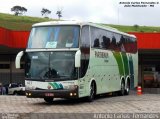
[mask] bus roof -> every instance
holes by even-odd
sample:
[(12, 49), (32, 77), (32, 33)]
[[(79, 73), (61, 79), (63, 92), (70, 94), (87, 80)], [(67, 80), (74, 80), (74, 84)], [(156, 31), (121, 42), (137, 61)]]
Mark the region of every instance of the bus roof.
[(79, 26), (87, 25), (95, 27), (106, 30), (116, 33), (117, 33), (131, 37), (136, 38), (136, 36), (125, 33), (118, 30), (114, 28), (107, 26), (106, 26), (99, 24), (88, 22), (74, 21), (51, 21), (47, 22), (44, 22), (33, 24), (32, 27), (45, 26), (61, 25), (81, 25)]

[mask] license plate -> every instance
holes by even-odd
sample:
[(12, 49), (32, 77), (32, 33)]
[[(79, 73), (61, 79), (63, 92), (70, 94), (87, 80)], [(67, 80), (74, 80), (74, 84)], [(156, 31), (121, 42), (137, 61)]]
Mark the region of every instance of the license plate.
[(50, 97), (50, 96), (54, 96), (54, 93), (45, 93), (45, 96)]

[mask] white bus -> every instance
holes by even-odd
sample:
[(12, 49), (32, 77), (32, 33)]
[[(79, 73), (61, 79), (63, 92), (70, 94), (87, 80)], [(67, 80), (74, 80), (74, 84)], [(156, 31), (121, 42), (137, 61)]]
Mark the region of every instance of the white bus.
[(34, 24), (31, 31), (26, 50), (18, 53), (16, 59), (16, 68), (20, 68), (20, 61), (22, 56), (25, 55), (25, 78), (26, 96), (30, 98), (43, 98), (47, 102), (52, 102), (54, 98), (76, 98), (87, 97), (88, 101), (92, 101), (96, 95), (101, 94), (112, 92), (118, 92), (122, 95), (128, 95), (130, 90), (137, 86), (138, 78), (138, 61), (137, 42), (135, 36), (124, 33), (112, 28), (90, 23), (71, 21), (57, 21), (55, 22), (46, 22)]

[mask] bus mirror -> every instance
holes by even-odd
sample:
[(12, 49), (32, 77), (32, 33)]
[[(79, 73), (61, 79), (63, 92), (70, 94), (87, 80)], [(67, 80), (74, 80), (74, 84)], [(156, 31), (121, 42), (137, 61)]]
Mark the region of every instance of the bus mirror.
[(80, 67), (81, 63), (81, 52), (82, 51), (78, 50), (75, 55), (75, 67), (78, 67), (76, 68)]
[(22, 55), (23, 57), (24, 52), (22, 51), (21, 51), (17, 54), (15, 62), (15, 66), (17, 69), (20, 68), (20, 62)]

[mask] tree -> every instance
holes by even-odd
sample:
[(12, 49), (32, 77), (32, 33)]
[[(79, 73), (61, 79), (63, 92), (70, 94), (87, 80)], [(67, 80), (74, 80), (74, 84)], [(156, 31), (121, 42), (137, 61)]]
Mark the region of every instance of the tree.
[(14, 13), (16, 17), (17, 16), (19, 15), (21, 10), (21, 6), (15, 6), (11, 8), (11, 11), (16, 13)]
[(139, 26), (140, 25), (135, 24), (134, 27), (136, 31), (138, 30)]
[(28, 11), (27, 10), (25, 7), (21, 7), (21, 13), (23, 14)]
[(45, 8), (42, 8), (41, 13), (43, 17), (43, 14), (46, 18), (48, 14), (51, 14), (51, 11)]
[(56, 13), (58, 15), (59, 21), (62, 16), (62, 10), (58, 10)]
[(27, 12), (27, 9), (24, 7), (19, 6), (17, 5), (18, 6), (13, 6), (11, 9), (12, 13), (13, 11), (15, 16), (22, 15), (26, 12)]

